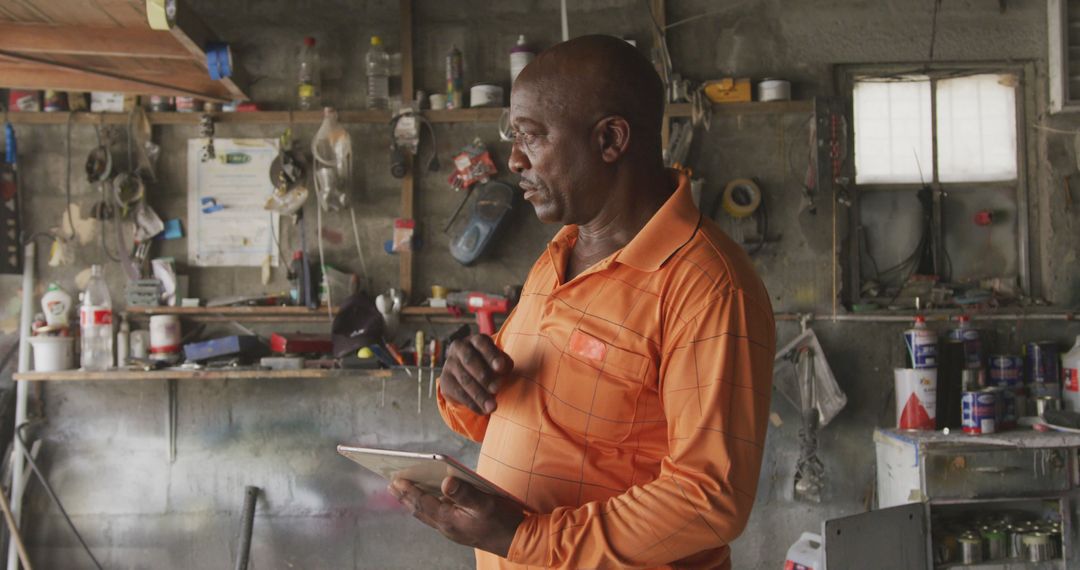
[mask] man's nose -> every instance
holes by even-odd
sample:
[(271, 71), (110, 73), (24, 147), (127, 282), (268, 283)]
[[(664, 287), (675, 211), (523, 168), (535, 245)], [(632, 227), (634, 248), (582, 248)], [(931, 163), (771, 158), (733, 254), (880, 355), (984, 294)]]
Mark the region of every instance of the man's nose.
[(517, 174), (521, 174), (525, 170), (529, 169), (531, 166), (527, 158), (520, 148), (518, 142), (512, 143), (511, 152), (508, 161), (508, 166), (511, 171)]

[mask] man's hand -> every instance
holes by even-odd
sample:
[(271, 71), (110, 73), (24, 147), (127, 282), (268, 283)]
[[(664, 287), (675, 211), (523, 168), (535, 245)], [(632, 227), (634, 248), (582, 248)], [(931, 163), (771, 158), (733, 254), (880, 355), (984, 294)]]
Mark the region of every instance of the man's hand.
[(453, 343), (448, 351), (440, 379), (440, 390), (447, 399), (466, 406), (476, 414), (485, 415), (492, 413), (496, 408), (495, 394), (499, 386), (499, 378), (511, 372), (513, 368), (513, 361), (508, 355), (498, 348), (489, 336), (480, 334), (470, 336)]
[(400, 478), (394, 479), (388, 489), (402, 504), (409, 508), (415, 518), (437, 530), (446, 537), (455, 542), (490, 552), (503, 558), (507, 556), (518, 527), (524, 518), (521, 508), (505, 498), (485, 493), (465, 482), (453, 477), (446, 477), (442, 483), (443, 498), (426, 493), (408, 481)]

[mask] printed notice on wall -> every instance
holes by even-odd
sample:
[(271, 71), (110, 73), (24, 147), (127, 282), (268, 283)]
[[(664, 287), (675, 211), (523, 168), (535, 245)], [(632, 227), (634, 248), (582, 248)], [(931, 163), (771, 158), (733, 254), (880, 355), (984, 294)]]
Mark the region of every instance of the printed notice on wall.
[(268, 260), (273, 267), (279, 265), (278, 250), (274, 241), (278, 231), (278, 215), (264, 209), (264, 204), (273, 191), (269, 173), (271, 164), (279, 153), (276, 139), (214, 139), (215, 157), (205, 158), (204, 151), (207, 139), (197, 138), (188, 141), (188, 263), (197, 266), (261, 266)]

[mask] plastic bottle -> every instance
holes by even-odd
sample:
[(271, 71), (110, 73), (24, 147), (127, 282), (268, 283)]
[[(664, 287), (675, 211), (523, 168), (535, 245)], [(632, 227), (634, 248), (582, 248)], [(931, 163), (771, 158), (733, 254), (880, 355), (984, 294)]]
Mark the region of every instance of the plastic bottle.
[(1074, 345), (1067, 353), (1062, 356), (1064, 375), (1064, 387), (1062, 392), (1066, 411), (1080, 412), (1080, 336), (1079, 334)]
[(321, 103), (321, 84), (319, 55), (317, 51), (315, 38), (309, 36), (304, 38), (304, 44), (300, 51), (299, 60), (297, 103), (298, 108), (302, 110), (317, 109)]
[(912, 368), (937, 368), (936, 354), (937, 350), (937, 334), (926, 326), (925, 316), (916, 316), (913, 328), (903, 332), (907, 351), (907, 367)]
[(517, 43), (510, 51), (511, 86), (524, 67), (530, 63), (535, 58), (535, 54), (530, 47), (526, 46), (526, 39), (524, 35), (519, 35)]
[(41, 301), (42, 308), (47, 325), (51, 326), (66, 327), (69, 325), (69, 312), (72, 307), (72, 297), (56, 283), (50, 283)]
[(381, 37), (372, 35), (370, 42), (371, 47), (365, 57), (365, 62), (367, 77), (367, 97), (369, 109), (387, 109), (389, 105), (389, 56), (383, 47)]
[(963, 350), (965, 358), (965, 368), (970, 369), (982, 369), (983, 365), (981, 344), (979, 331), (971, 326), (969, 317), (965, 315), (958, 316), (958, 327), (949, 331), (949, 339), (963, 342)]
[(101, 371), (113, 367), (113, 333), (111, 299), (100, 265), (93, 265), (91, 269), (91, 277), (83, 294), (83, 302), (80, 310), (81, 340), (81, 364), (83, 369), (89, 371)]
[(351, 186), (352, 155), (351, 138), (348, 132), (338, 121), (335, 109), (327, 107), (324, 111), (324, 120), (312, 141), (312, 151), (315, 168), (314, 172), (316, 191), (323, 210), (338, 210), (348, 205), (348, 193)]
[(464, 108), (464, 98), (463, 61), (462, 53), (456, 46), (452, 46), (446, 57), (446, 78), (447, 82), (446, 103), (446, 109), (453, 109)]
[(130, 350), (130, 338), (131, 334), (130, 325), (128, 321), (121, 317), (119, 331), (116, 338), (116, 353), (117, 357), (116, 361), (118, 366), (122, 367), (126, 365)]

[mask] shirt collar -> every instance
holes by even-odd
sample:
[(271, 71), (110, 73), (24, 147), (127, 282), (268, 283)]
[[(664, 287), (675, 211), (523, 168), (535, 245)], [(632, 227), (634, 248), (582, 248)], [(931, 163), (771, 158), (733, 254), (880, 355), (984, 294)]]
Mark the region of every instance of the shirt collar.
[[(692, 238), (700, 222), (700, 212), (693, 202), (690, 191), (690, 182), (688, 176), (678, 171), (669, 169), (668, 175), (677, 181), (677, 187), (675, 191), (632, 240), (617, 253), (612, 260), (648, 272), (657, 270), (679, 249)], [(565, 260), (565, 254), (575, 243), (579, 228), (575, 225), (566, 225), (559, 230), (549, 243), (548, 252), (553, 263), (557, 265), (559, 260)]]
[(669, 170), (669, 176), (676, 179), (678, 184), (675, 191), (635, 237), (616, 255), (615, 261), (631, 266), (639, 270), (649, 272), (658, 270), (673, 254), (690, 240), (699, 226), (701, 214), (693, 202), (690, 190), (690, 181), (688, 175), (675, 170)]

